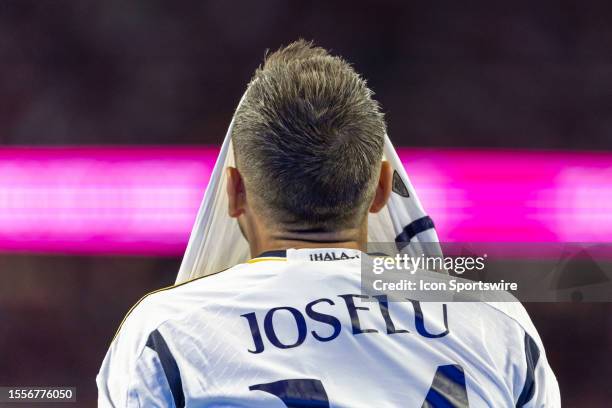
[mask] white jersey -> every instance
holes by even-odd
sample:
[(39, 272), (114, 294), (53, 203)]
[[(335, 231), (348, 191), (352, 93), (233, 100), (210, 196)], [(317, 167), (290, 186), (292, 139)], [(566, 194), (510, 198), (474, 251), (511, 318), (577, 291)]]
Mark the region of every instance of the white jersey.
[(378, 407), (559, 407), (560, 401), (558, 385), (546, 359), (542, 343), (526, 312), (518, 302), (498, 304), (455, 302), (448, 303), (388, 302), (384, 296), (369, 298), (361, 292), (361, 252), (329, 248), (293, 250), (257, 258), (219, 273), (155, 292), (142, 299), (130, 312), (112, 343), (98, 375), (99, 407), (247, 407), (251, 408), (316, 407)]

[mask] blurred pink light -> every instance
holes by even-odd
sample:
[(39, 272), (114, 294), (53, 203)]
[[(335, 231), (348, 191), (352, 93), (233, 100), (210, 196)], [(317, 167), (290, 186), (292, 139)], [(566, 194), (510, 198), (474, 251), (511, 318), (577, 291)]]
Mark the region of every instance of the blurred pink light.
[(0, 149), (0, 249), (6, 251), (33, 251), (38, 252), (178, 255), (183, 251), (217, 153), (217, 148), (187, 148), (171, 149), (151, 147), (143, 148), (28, 148)]
[(612, 153), (478, 150), (422, 150), (400, 149), (400, 155), (424, 206), (436, 223), (441, 241), (469, 242), (612, 242)]
[[(0, 148), (0, 250), (15, 252), (42, 252), (103, 254), (182, 255), (199, 205), (218, 152), (217, 147), (124, 147), (64, 148)], [(441, 240), (461, 242), (612, 242), (612, 153), (400, 149), (399, 153), (424, 206), (435, 221)]]

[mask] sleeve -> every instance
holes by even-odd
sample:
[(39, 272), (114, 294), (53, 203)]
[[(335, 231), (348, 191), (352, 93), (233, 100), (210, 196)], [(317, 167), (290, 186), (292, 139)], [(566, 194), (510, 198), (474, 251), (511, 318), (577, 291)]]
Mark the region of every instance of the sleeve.
[(534, 408), (539, 407), (550, 407), (552, 408), (561, 407), (559, 387), (555, 376), (549, 364), (543, 351), (541, 342), (537, 341), (525, 331), (524, 344), (525, 368), (524, 372), (523, 385), (517, 398), (516, 407)]
[(158, 330), (149, 333), (144, 329), (147, 316), (140, 311), (135, 311), (128, 316), (111, 345), (104, 359), (96, 380), (98, 391), (98, 407), (124, 408), (145, 407), (174, 407), (175, 403), (164, 367), (163, 354), (164, 350), (160, 350), (160, 341), (165, 345)]
[(529, 408), (539, 407), (554, 408), (561, 407), (559, 386), (554, 373), (548, 362), (543, 343), (536, 328), (523, 305), (519, 301), (514, 302), (496, 302), (489, 304), (517, 322), (516, 328), (510, 336), (512, 345), (511, 349), (517, 351), (510, 356), (516, 364), (516, 369), (508, 373), (509, 385), (513, 391), (515, 406)]

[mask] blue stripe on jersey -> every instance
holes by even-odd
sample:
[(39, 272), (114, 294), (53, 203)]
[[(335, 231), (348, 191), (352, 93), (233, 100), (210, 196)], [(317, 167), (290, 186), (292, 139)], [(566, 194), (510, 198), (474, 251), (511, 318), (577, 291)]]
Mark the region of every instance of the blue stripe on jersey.
[(527, 367), (525, 382), (521, 393), (516, 404), (516, 407), (522, 407), (530, 401), (535, 392), (535, 368), (539, 359), (540, 353), (538, 346), (532, 338), (525, 332), (525, 352)]
[(434, 222), (429, 216), (425, 216), (412, 222), (404, 227), (402, 232), (395, 239), (395, 243), (408, 243), (413, 237), (422, 232), (434, 228)]
[(467, 394), (465, 377), (463, 369), (460, 365), (452, 364), (448, 365), (439, 366), (436, 372), (430, 388), (422, 405), (422, 408), (465, 408), (469, 407)]
[(276, 396), (284, 402), (287, 408), (329, 408), (329, 399), (323, 385), (320, 380), (312, 379), (288, 379), (269, 383), (253, 385), (248, 388), (252, 391), (255, 390), (263, 391)]
[(146, 345), (148, 347), (157, 353), (170, 388), (176, 408), (180, 408), (185, 406), (185, 401), (180, 374), (178, 366), (167, 345), (163, 337), (159, 331), (155, 329), (149, 336)]

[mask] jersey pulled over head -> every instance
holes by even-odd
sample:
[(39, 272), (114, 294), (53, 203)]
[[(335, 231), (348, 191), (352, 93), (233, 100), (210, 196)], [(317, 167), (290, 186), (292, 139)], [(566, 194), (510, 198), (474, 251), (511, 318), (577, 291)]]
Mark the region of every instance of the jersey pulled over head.
[[(224, 270), (274, 247), (297, 247), (309, 242), (316, 246), (364, 247), (366, 242), (430, 243), (438, 241), (432, 221), (424, 211), (399, 158), (387, 135), (384, 117), (364, 79), (344, 60), (309, 42), (300, 40), (267, 55), (263, 64), (257, 69), (238, 106), (227, 133), (196, 220), (176, 283)], [(414, 250), (420, 253), (439, 252), (439, 247), (431, 246)], [(405, 252), (412, 252), (414, 246), (402, 246)]]

